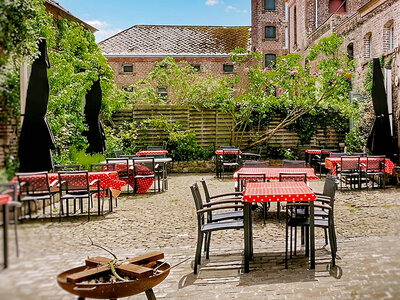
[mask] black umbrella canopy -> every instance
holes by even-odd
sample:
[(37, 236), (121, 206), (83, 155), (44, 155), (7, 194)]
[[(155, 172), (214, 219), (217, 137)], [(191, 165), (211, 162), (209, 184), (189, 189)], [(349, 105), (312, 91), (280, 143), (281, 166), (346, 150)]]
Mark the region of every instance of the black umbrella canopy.
[(385, 155), (388, 157), (393, 158), (394, 154), (393, 139), (391, 135), (390, 123), (388, 111), (387, 96), (385, 91), (383, 74), (380, 66), (380, 62), (378, 58), (374, 58), (373, 63), (373, 75), (372, 98), (375, 115), (375, 120), (367, 141), (367, 148), (371, 151), (373, 155)]
[(29, 172), (48, 171), (53, 168), (53, 162), (51, 150), (55, 150), (55, 143), (54, 138), (47, 121), (45, 117), (47, 110), (49, 95), (49, 84), (47, 76), (47, 70), (50, 66), (47, 54), (47, 50), (46, 39), (40, 37), (38, 46), (40, 54), (38, 58), (33, 62), (28, 87), (26, 101), (25, 114), (20, 136), (19, 145), (19, 150), (20, 172)]
[(100, 79), (93, 83), (91, 89), (87, 92), (86, 97), (86, 103), (84, 111), (86, 122), (88, 126), (88, 131), (84, 132), (84, 134), (88, 140), (89, 146), (86, 151), (89, 153), (103, 153), (106, 148), (105, 143), (105, 134), (101, 123), (99, 117), (102, 101), (102, 92), (101, 88)]

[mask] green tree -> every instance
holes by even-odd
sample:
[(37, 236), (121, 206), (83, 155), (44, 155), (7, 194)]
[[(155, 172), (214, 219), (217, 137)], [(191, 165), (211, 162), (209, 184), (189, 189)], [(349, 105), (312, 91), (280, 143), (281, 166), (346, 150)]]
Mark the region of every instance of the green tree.
[[(249, 79), (249, 86), (247, 92), (237, 97), (234, 101), (239, 104), (241, 109), (236, 110), (237, 128), (245, 128), (251, 121), (253, 112), (257, 111), (260, 116), (269, 116), (271, 111), (278, 111), (282, 116), (280, 123), (272, 129), (265, 132), (248, 146), (252, 147), (264, 143), (274, 136), (276, 132), (293, 124), (303, 116), (316, 114), (319, 107), (325, 109), (329, 108), (348, 116), (352, 114), (353, 110), (348, 98), (348, 94), (351, 90), (350, 79), (352, 75), (351, 70), (355, 62), (350, 62), (339, 50), (343, 40), (335, 35), (319, 40), (317, 45), (311, 48), (309, 54), (304, 59), (298, 54), (290, 54), (278, 58), (275, 66), (264, 68), (260, 63), (256, 66), (245, 66)], [(254, 58), (253, 53), (243, 53), (237, 52), (233, 58), (240, 66), (249, 58)]]

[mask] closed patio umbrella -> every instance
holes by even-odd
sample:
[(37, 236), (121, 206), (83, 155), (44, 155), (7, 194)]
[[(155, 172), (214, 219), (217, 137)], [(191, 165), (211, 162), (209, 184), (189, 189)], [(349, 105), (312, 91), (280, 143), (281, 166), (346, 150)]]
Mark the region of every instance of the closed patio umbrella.
[(83, 133), (87, 138), (89, 145), (86, 151), (89, 153), (104, 153), (106, 148), (105, 141), (105, 135), (99, 116), (101, 108), (102, 102), (102, 92), (100, 83), (100, 79), (93, 83), (91, 89), (87, 92), (86, 97), (86, 102), (84, 111), (86, 122), (88, 126), (88, 130)]
[(49, 84), (47, 74), (47, 70), (50, 66), (47, 54), (46, 38), (39, 38), (39, 49), (40, 55), (33, 61), (28, 87), (26, 101), (25, 114), (20, 136), (18, 154), (20, 163), (19, 172), (29, 172), (48, 171), (53, 169), (53, 162), (51, 150), (55, 150), (55, 141), (45, 116), (46, 115), (49, 96)]
[(375, 115), (374, 123), (369, 135), (367, 143), (367, 148), (371, 151), (373, 155), (385, 155), (390, 158), (393, 158), (394, 154), (394, 145), (392, 136), (388, 110), (386, 91), (385, 91), (383, 74), (380, 66), (380, 62), (378, 58), (374, 58), (373, 63), (373, 75), (372, 98)]

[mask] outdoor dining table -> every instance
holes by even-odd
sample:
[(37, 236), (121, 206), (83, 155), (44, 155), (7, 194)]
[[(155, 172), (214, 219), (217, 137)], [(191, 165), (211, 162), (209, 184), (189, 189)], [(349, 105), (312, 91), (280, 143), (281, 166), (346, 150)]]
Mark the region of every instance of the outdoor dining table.
[[(155, 157), (154, 160), (155, 164), (162, 164), (162, 178), (161, 178), (163, 185), (163, 190), (168, 190), (167, 177), (167, 163), (171, 162), (173, 158), (167, 157)], [(137, 183), (138, 184), (137, 189), (137, 193), (143, 194), (147, 192), (150, 188), (154, 181), (154, 178), (138, 178)], [(135, 163), (136, 170), (137, 174), (141, 175), (145, 175), (152, 174), (153, 171), (141, 163), (145, 164), (146, 163), (151, 163), (152, 160), (150, 159), (140, 159), (140, 163)], [(116, 169), (119, 173), (127, 166), (123, 163), (116, 163)], [(123, 180), (131, 186), (134, 187), (134, 182), (131, 176), (128, 178)], [(133, 172), (133, 160), (129, 160), (129, 173)]]
[[(302, 168), (298, 168), (278, 167), (242, 167), (234, 173), (233, 177), (236, 182), (240, 174), (266, 174), (266, 180), (279, 180), (279, 173), (307, 173), (307, 180), (318, 180), (318, 178), (315, 174), (315, 169), (310, 167)], [(246, 176), (246, 179), (252, 179), (251, 176)]]
[[(330, 169), (333, 175), (336, 175), (337, 165), (340, 165), (341, 161), (341, 157), (327, 157), (325, 160), (325, 168)], [(385, 165), (384, 172), (390, 174), (394, 173), (393, 172), (394, 166), (393, 162), (389, 159), (385, 158)], [(360, 158), (360, 163), (365, 165), (367, 162), (367, 157), (360, 157), (354, 156), (356, 159)]]
[(2, 220), (3, 222), (3, 259), (4, 268), (8, 268), (8, 205), (6, 204), (12, 200), (11, 196), (4, 194), (0, 194), (0, 205), (2, 206), (3, 216)]
[(316, 196), (310, 187), (305, 182), (248, 182), (243, 193), (244, 211), (244, 223), (245, 273), (249, 273), (249, 262), (253, 256), (252, 214), (251, 203), (262, 202), (310, 201), (310, 269), (315, 269), (315, 247), (314, 224), (314, 201)]
[(168, 150), (143, 150), (136, 153), (137, 156), (166, 156), (164, 155), (168, 154)]

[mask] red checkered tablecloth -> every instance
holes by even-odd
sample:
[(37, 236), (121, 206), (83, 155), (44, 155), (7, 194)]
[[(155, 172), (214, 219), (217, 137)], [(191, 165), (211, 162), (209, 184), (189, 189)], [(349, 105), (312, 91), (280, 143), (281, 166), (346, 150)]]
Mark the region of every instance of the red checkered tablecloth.
[[(147, 192), (150, 188), (154, 182), (154, 178), (138, 178), (137, 181), (137, 193), (143, 194)], [(148, 175), (153, 174), (153, 171), (151, 170), (147, 167), (143, 165), (139, 164), (135, 164), (136, 170), (136, 174), (139, 175)], [(126, 170), (126, 164), (121, 163), (117, 163), (116, 166), (116, 170), (122, 175), (127, 175)], [(130, 184), (131, 187), (134, 187), (134, 182), (132, 176), (129, 176), (129, 178), (121, 178), (121, 180), (125, 181), (125, 182)], [(133, 164), (129, 163), (129, 174), (132, 175), (133, 173)]]
[[(223, 153), (228, 154), (237, 154), (237, 148), (236, 150), (226, 149), (222, 150), (224, 149), (219, 149), (215, 151), (215, 154), (218, 155), (223, 155)], [(242, 151), (239, 150), (239, 154), (242, 154)]]
[(321, 149), (306, 149), (305, 152), (309, 154), (321, 154)]
[[(331, 170), (332, 174), (336, 175), (336, 166), (341, 163), (341, 159), (339, 156), (338, 158), (334, 157), (327, 157), (325, 160), (325, 166), (326, 168)], [(385, 167), (384, 171), (385, 173), (392, 174), (393, 172), (394, 166), (393, 162), (389, 159), (385, 159)], [(360, 157), (360, 163), (362, 164), (366, 164), (367, 162), (367, 157)]]
[(142, 150), (144, 151), (140, 151), (135, 154), (139, 156), (156, 155), (164, 155), (168, 154), (168, 151), (166, 150)]
[(11, 196), (10, 196), (6, 194), (0, 194), (0, 205), (2, 205), (7, 204), (10, 200), (11, 202)]
[[(315, 170), (312, 168), (300, 168), (266, 167), (243, 167), (239, 169), (239, 170), (235, 172), (233, 176), (235, 181), (239, 180), (238, 179), (238, 174), (243, 174), (247, 173), (252, 174), (266, 174), (266, 179), (269, 180), (279, 180), (279, 173), (285, 172), (286, 173), (306, 173), (307, 175), (307, 179), (310, 180), (317, 180), (318, 178), (315, 174)], [(255, 180), (257, 178), (246, 177), (246, 179), (253, 179)]]
[[(89, 178), (89, 182), (98, 179), (100, 180), (100, 186), (103, 188), (111, 188), (113, 196), (116, 197), (120, 194), (122, 187), (127, 183), (120, 179), (117, 171), (108, 171), (104, 172), (88, 172)], [(50, 184), (57, 180), (58, 180), (58, 173), (48, 173), (48, 176)], [(85, 178), (77, 174), (75, 175), (70, 175), (76, 177), (77, 182), (85, 180)], [(34, 181), (35, 177), (34, 175), (29, 178)], [(18, 178), (14, 177), (12, 181), (16, 182)]]
[(251, 182), (246, 185), (245, 190), (243, 194), (243, 202), (271, 202), (294, 201), (312, 201), (316, 199), (316, 196), (310, 187), (306, 183), (302, 182)]

